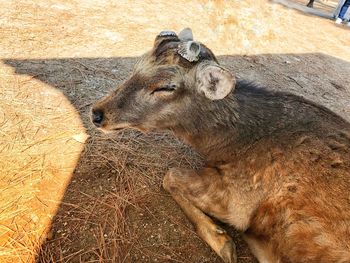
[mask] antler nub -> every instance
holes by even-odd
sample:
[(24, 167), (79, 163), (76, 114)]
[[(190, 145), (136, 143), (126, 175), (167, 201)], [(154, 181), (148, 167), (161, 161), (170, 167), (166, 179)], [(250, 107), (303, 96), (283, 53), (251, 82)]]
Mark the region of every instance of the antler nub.
[(162, 37), (173, 36), (177, 36), (175, 32), (173, 31), (161, 31), (158, 36)]
[(193, 41), (186, 41), (188, 42), (183, 42), (179, 44), (178, 49), (178, 55), (179, 53), (182, 57), (191, 62), (198, 61), (201, 47), (200, 48), (200, 43)]

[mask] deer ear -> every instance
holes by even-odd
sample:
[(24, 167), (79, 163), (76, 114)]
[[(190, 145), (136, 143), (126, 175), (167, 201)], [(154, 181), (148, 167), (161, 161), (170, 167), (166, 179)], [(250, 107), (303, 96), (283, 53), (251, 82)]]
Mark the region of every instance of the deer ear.
[(197, 88), (199, 91), (204, 93), (206, 97), (212, 100), (219, 100), (224, 98), (234, 89), (236, 82), (235, 77), (227, 70), (220, 66), (216, 64), (207, 64), (203, 65), (199, 65), (196, 72)]

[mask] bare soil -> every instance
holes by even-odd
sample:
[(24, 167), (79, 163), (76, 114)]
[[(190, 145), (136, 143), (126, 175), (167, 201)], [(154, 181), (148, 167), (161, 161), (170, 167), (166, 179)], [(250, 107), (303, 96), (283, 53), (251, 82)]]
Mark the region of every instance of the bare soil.
[[(112, 90), (130, 75), (138, 56), (149, 49), (156, 34), (163, 29), (179, 30), (188, 26), (192, 27), (195, 37), (209, 46), (219, 56), (219, 60), (240, 78), (249, 80), (271, 89), (291, 92), (326, 106), (350, 122), (350, 33), (344, 26), (335, 26), (333, 21), (300, 10), (296, 11), (267, 1), (120, 1), (116, 2), (108, 1), (25, 1), (0, 1), (0, 238), (0, 262), (222, 262), (198, 237), (191, 225), (171, 198), (161, 187), (162, 178), (167, 169), (177, 166), (197, 168), (202, 165), (202, 158), (170, 134), (143, 134), (128, 130), (117, 134), (101, 134), (93, 128), (89, 120), (89, 113), (92, 103)], [(239, 233), (224, 225), (236, 241), (239, 262), (256, 262)], [(314, 4), (317, 10), (330, 14), (336, 2), (328, 1)], [(298, 0), (289, 3), (304, 3)]]

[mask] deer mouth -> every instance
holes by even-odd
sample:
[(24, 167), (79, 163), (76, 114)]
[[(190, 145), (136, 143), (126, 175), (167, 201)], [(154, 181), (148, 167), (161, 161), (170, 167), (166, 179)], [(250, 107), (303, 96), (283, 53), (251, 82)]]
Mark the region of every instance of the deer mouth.
[(122, 124), (110, 125), (102, 125), (104, 126), (97, 128), (100, 130), (105, 133), (111, 133), (120, 131), (128, 128), (133, 128), (131, 127), (133, 126), (128, 123), (120, 123)]

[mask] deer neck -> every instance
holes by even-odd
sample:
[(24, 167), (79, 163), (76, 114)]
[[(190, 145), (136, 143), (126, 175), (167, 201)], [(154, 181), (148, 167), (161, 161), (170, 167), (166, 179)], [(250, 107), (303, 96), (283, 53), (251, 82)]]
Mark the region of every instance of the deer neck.
[(184, 119), (189, 119), (189, 122), (173, 130), (176, 136), (191, 146), (204, 157), (209, 163), (225, 163), (240, 155), (244, 152), (255, 142), (271, 133), (276, 126), (269, 117), (271, 114), (271, 103), (259, 102), (260, 107), (256, 107), (251, 101), (249, 97), (244, 95), (237, 98), (234, 93), (226, 98), (217, 102), (212, 107), (208, 107), (202, 112), (200, 116), (184, 117)]

